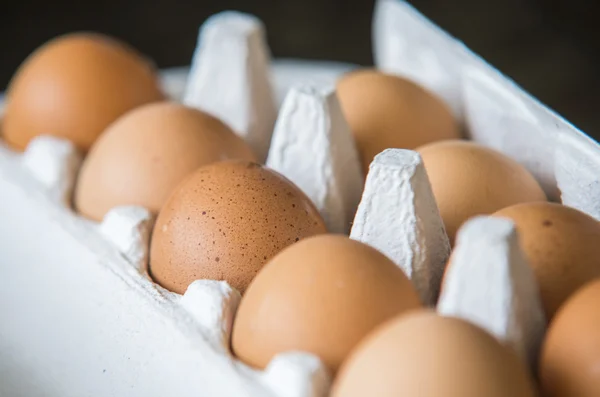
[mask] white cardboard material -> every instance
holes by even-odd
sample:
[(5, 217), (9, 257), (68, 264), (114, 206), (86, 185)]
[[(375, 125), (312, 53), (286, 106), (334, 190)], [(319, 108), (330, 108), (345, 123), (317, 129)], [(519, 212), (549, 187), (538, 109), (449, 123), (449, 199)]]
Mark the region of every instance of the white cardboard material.
[(535, 277), (518, 243), (518, 236), (514, 223), (508, 219), (479, 216), (467, 221), (458, 232), (456, 245), (446, 274), (442, 291), (437, 309), (440, 314), (463, 318), (485, 329), (510, 346), (529, 364), (534, 373), (537, 369), (537, 359), (541, 343), (545, 333), (546, 321)]
[[(559, 195), (556, 189), (556, 180), (552, 166), (554, 159), (555, 136), (546, 134), (547, 128), (540, 123), (532, 110), (527, 106), (527, 102), (514, 93), (491, 76), (473, 67), (467, 67), (464, 73), (465, 76), (463, 94), (465, 98), (468, 129), (470, 137), (484, 143), (490, 147), (508, 154), (527, 168), (536, 178), (549, 196), (555, 198)], [(530, 145), (527, 140), (546, 141), (546, 145)], [(510, 131), (527, 131), (526, 135), (507, 133)], [(542, 163), (539, 159), (545, 159)]]
[(183, 103), (189, 106), (196, 107), (220, 118), (249, 143), (260, 161), (264, 161), (267, 155), (270, 139), (277, 114), (270, 81), (270, 54), (266, 43), (264, 27), (256, 17), (238, 12), (228, 11), (211, 16), (201, 27), (184, 98)]
[[(154, 284), (112, 243), (101, 234), (97, 225), (76, 216), (50, 198), (44, 185), (22, 166), (21, 157), (0, 145), (0, 305), (0, 317), (12, 320), (0, 322), (0, 395), (15, 396), (43, 395), (53, 397), (122, 395), (151, 397), (163, 395), (277, 397), (301, 391), (303, 396), (324, 395), (327, 387), (320, 383), (318, 359), (300, 359), (291, 352), (277, 357), (265, 371), (254, 371), (225, 353), (205, 328), (227, 330), (228, 316), (210, 316), (227, 313), (227, 294), (221, 294), (222, 299), (211, 300), (223, 291), (210, 282), (204, 283), (207, 289), (198, 291), (195, 284), (187, 298), (167, 292)], [(486, 144), (493, 140), (500, 117), (490, 117), (490, 123), (479, 113), (488, 111), (476, 103), (505, 90), (523, 101), (537, 121), (554, 129), (540, 128), (541, 134), (507, 128), (503, 139), (510, 146), (512, 137), (523, 136), (523, 148), (500, 145), (499, 149), (517, 160), (539, 165), (539, 170), (554, 177), (564, 203), (598, 216), (600, 150), (596, 144), (547, 109), (401, 1), (381, 0), (373, 26), (377, 63), (397, 73), (409, 72), (413, 78), (441, 96), (450, 104), (458, 117), (470, 126), (473, 139)], [(315, 75), (331, 84), (345, 68), (339, 65), (295, 63), (288, 60), (286, 65), (274, 63), (271, 70), (277, 97), (280, 101), (291, 85)], [(171, 93), (181, 91), (186, 82), (170, 75), (163, 80)], [(541, 152), (534, 147), (548, 144), (554, 154), (552, 159), (537, 158)], [(495, 81), (496, 87), (485, 89), (488, 77)], [(209, 293), (209, 304), (203, 305), (205, 293)], [(468, 83), (481, 86), (477, 89), (464, 87)], [(550, 178), (546, 189), (553, 189)]]
[(375, 157), (369, 168), (363, 195), (352, 227), (351, 238), (364, 242), (376, 248), (385, 254), (397, 264), (413, 282), (423, 302), (428, 305), (434, 305), (437, 299), (442, 276), (450, 251), (450, 246), (421, 157), (417, 152), (400, 149), (386, 149)]
[[(48, 167), (66, 171), (60, 185), (71, 189), (77, 169), (69, 166), (70, 158), (54, 147), (67, 147), (59, 139), (40, 137), (38, 141), (52, 143), (32, 152), (45, 155), (17, 154), (0, 144), (0, 191), (3, 205), (0, 214), (0, 270), (12, 284), (1, 292), (0, 316), (10, 316), (11, 324), (0, 323), (0, 395), (46, 395), (50, 396), (113, 395), (150, 396), (168, 395), (255, 396), (276, 397), (280, 394), (304, 397), (320, 397), (326, 394), (330, 381), (318, 358), (306, 353), (288, 353), (277, 356), (264, 373), (251, 369), (233, 359), (227, 351), (232, 323), (240, 298), (239, 293), (222, 281), (199, 280), (191, 285), (183, 296), (169, 292), (151, 282), (146, 267), (149, 233), (153, 220), (146, 209), (135, 207), (119, 207), (111, 210), (100, 224), (77, 217), (65, 202), (56, 204), (50, 193), (47, 172), (38, 170)], [(277, 63), (273, 65), (274, 80), (282, 82), (279, 93), (315, 75), (332, 85), (342, 69), (337, 64), (330, 70), (318, 72), (315, 66), (307, 69), (289, 62), (282, 67), (284, 76), (296, 76), (291, 80), (282, 79)], [(174, 83), (166, 92), (177, 92), (183, 84), (168, 74), (162, 81)], [(23, 242), (33, 239), (35, 250), (27, 250)], [(39, 310), (53, 316), (37, 320)], [(186, 73), (176, 69), (174, 76), (185, 77)], [(27, 155), (35, 161), (28, 160), (29, 167), (22, 166)], [(23, 355), (31, 349), (37, 354), (31, 357)], [(88, 358), (102, 356), (99, 363)], [(33, 281), (35, 288), (33, 295), (29, 291)], [(22, 328), (28, 328), (28, 332), (18, 332)]]
[(321, 61), (290, 59), (273, 59), (273, 68), (272, 80), (275, 92), (276, 102), (280, 107), (289, 91), (289, 85), (292, 81), (295, 86), (302, 85), (310, 85), (320, 87), (334, 86), (340, 76), (357, 68), (357, 66), (351, 64), (328, 61)]
[(65, 205), (70, 206), (77, 171), (81, 165), (82, 157), (71, 142), (50, 136), (40, 136), (33, 139), (29, 144), (22, 158), (23, 164), (27, 170), (35, 175), (36, 179), (44, 185), (52, 198)]
[[(230, 359), (220, 353), (206, 341), (202, 330), (184, 308), (176, 304), (153, 284), (139, 273), (125, 257), (99, 234), (97, 226), (78, 217), (46, 196), (40, 185), (16, 164), (0, 156), (0, 189), (2, 200), (0, 211), (1, 256), (0, 261), (0, 316), (11, 321), (0, 321), (0, 396), (107, 396), (112, 395), (151, 396), (172, 395), (196, 397), (202, 395), (270, 396), (262, 386), (248, 377), (241, 377)], [(225, 383), (217, 375), (227, 377)]]
[(283, 104), (276, 124), (266, 165), (285, 176), (302, 189), (318, 208), (326, 223), (328, 231), (334, 233), (349, 234), (350, 226), (362, 194), (364, 180), (357, 151), (352, 134), (342, 112), (341, 107), (333, 86), (324, 86), (300, 85), (292, 88)]
[(399, 74), (417, 82), (424, 87), (436, 93), (448, 104), (455, 114), (460, 117), (463, 105), (460, 94), (461, 80), (462, 60), (457, 50), (460, 45), (457, 41), (443, 32), (404, 1), (394, 0), (377, 0), (372, 28), (372, 37), (375, 63), (378, 69), (388, 73)]
[(406, 76), (413, 79), (440, 96), (453, 109), (456, 116), (466, 123), (469, 138), (501, 151), (520, 162), (536, 177), (550, 198), (581, 210), (600, 220), (600, 184), (597, 179), (600, 174), (600, 146), (557, 114), (546, 107), (459, 42), (428, 20), (407, 3), (400, 0), (377, 0), (373, 27), (373, 44), (377, 66), (386, 71)]
[(301, 352), (290, 352), (276, 355), (266, 368), (263, 380), (264, 383), (269, 386), (278, 397), (317, 397), (326, 396), (330, 388), (331, 380), (327, 370), (321, 361), (314, 356)]
[(600, 171), (600, 157), (597, 144), (582, 134), (574, 134), (567, 130), (559, 132), (556, 142), (556, 153), (554, 170), (558, 188), (561, 193), (560, 197), (562, 203), (582, 211), (600, 221), (600, 183), (599, 179)]
[(203, 326), (205, 334), (212, 340), (214, 345), (222, 348), (223, 353), (227, 353), (229, 349), (229, 344), (234, 317), (241, 299), (240, 293), (225, 282), (212, 280), (197, 280), (189, 286), (180, 301), (181, 305)]
[(105, 216), (99, 227), (102, 235), (116, 247), (135, 268), (142, 272), (145, 271), (145, 267), (148, 257), (148, 250), (151, 232), (154, 222), (154, 218), (150, 211), (142, 207), (132, 206), (123, 206), (111, 209)]
[[(283, 102), (290, 88), (290, 85), (309, 84), (320, 86), (334, 85), (337, 80), (341, 75), (353, 70), (358, 66), (339, 62), (290, 59), (278, 58), (280, 59), (272, 59), (270, 69), (271, 85), (274, 91), (276, 107), (279, 108)], [(160, 77), (163, 88), (171, 98), (182, 98), (185, 94), (190, 69), (187, 67), (176, 67), (165, 70)], [(0, 111), (3, 105), (0, 103)], [(0, 101), (2, 97), (0, 94)]]

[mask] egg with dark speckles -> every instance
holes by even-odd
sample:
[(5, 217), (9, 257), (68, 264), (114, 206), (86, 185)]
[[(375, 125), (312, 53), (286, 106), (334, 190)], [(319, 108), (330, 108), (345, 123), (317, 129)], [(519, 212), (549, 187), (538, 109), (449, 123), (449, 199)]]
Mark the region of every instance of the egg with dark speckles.
[(182, 294), (193, 281), (201, 279), (224, 280), (243, 293), (250, 282), (267, 261), (284, 248), (306, 237), (326, 233), (325, 224), (317, 209), (306, 195), (290, 181), (274, 171), (255, 163), (246, 161), (223, 161), (202, 167), (186, 178), (173, 192), (160, 211), (152, 236), (149, 269), (154, 281), (168, 290)]
[(532, 267), (539, 285), (543, 304), (547, 317), (550, 321), (558, 309), (572, 294), (592, 279), (600, 277), (600, 222), (583, 212), (557, 203), (539, 202), (516, 204), (498, 211), (493, 215), (511, 219), (516, 225), (521, 245), (528, 261)]

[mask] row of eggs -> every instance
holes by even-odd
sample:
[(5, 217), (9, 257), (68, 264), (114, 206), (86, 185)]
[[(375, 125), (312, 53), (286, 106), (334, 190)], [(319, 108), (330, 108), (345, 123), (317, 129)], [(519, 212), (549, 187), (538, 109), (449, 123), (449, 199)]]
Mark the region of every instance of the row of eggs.
[[(486, 348), (505, 361), (486, 382), (501, 379), (502, 371), (512, 372), (518, 381), (494, 384), (498, 395), (517, 394), (516, 389), (533, 390), (512, 359), (479, 330), (456, 319), (439, 318), (429, 313), (414, 314), (392, 321), (366, 339), (374, 328), (400, 314), (422, 306), (408, 279), (396, 265), (376, 250), (346, 237), (328, 235), (323, 219), (303, 192), (282, 176), (258, 164), (256, 154), (226, 124), (205, 112), (165, 100), (151, 63), (121, 42), (96, 34), (72, 34), (53, 40), (32, 54), (19, 69), (8, 89), (2, 128), (3, 139), (14, 149), (23, 150), (35, 135), (50, 134), (71, 140), (86, 155), (73, 200), (78, 213), (98, 221), (115, 205), (139, 205), (159, 214), (152, 238), (149, 270), (155, 282), (168, 289), (182, 294), (191, 282), (200, 278), (226, 280), (245, 295), (234, 325), (232, 345), (235, 354), (249, 364), (263, 368), (276, 353), (292, 349), (315, 352), (335, 374), (360, 341), (364, 340), (333, 390), (340, 395), (360, 395), (361, 386), (354, 383), (358, 373), (367, 373), (366, 367), (387, 368), (380, 357), (391, 354), (390, 334), (397, 341), (410, 340), (403, 333), (427, 334), (428, 344), (419, 344), (419, 349), (435, 349), (433, 342), (449, 338), (468, 338), (470, 346), (448, 354), (456, 359), (474, 349), (471, 366), (486, 367)], [(463, 222), (475, 215), (496, 213), (516, 221), (528, 260), (536, 272), (547, 317), (552, 319), (560, 306), (586, 282), (600, 275), (594, 241), (600, 234), (599, 223), (582, 213), (556, 204), (544, 203), (546, 196), (536, 181), (523, 167), (498, 152), (460, 140), (460, 127), (442, 102), (409, 80), (366, 69), (346, 75), (337, 84), (337, 95), (356, 142), (365, 174), (374, 155), (389, 147), (417, 149), (423, 159), (451, 243)], [(372, 370), (371, 390), (381, 376), (407, 387), (410, 378), (419, 385), (419, 366), (399, 363), (394, 355), (390, 367), (400, 365), (414, 369), (402, 376)], [(548, 371), (553, 371), (566, 354), (560, 337), (554, 337), (554, 351), (550, 347)], [(544, 378), (555, 392), (558, 375)], [(582, 292), (575, 296), (580, 300), (595, 294)], [(379, 364), (365, 364), (374, 353)]]

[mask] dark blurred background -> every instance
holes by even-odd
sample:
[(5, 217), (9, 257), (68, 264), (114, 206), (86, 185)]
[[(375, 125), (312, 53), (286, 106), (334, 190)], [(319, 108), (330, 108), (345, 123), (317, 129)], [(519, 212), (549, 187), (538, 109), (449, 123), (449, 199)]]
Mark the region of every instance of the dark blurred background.
[[(262, 19), (267, 27), (270, 46), (275, 56), (345, 61), (368, 65), (372, 63), (370, 29), (374, 1), (328, 0), (195, 0), (122, 0), (66, 1), (0, 0), (0, 90), (4, 89), (15, 69), (32, 50), (54, 36), (74, 30), (95, 30), (121, 38), (155, 59), (160, 67), (188, 65), (195, 44), (198, 26), (210, 15), (228, 8), (253, 13)], [(461, 0), (412, 0), (412, 4), (547, 104), (592, 136), (600, 139), (600, 46), (598, 20), (600, 2), (593, 0), (503, 0), (499, 1)]]

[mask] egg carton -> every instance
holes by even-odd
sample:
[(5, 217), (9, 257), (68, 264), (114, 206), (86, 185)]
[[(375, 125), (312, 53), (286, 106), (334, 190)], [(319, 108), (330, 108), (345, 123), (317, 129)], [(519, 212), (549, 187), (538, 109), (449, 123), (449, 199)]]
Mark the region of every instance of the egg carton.
[[(81, 218), (70, 209), (70, 198), (81, 159), (70, 143), (45, 136), (35, 139), (22, 155), (0, 145), (0, 345), (0, 396), (209, 396), (326, 397), (331, 380), (319, 359), (303, 351), (278, 354), (262, 372), (244, 365), (229, 353), (229, 331), (241, 296), (224, 281), (196, 280), (182, 296), (165, 290), (149, 279), (146, 266), (152, 217), (143, 207), (118, 207), (109, 212), (100, 224)], [(202, 27), (191, 67), (162, 71), (164, 89), (172, 98), (217, 114), (247, 140), (268, 165), (294, 181), (317, 205), (331, 231), (346, 233), (385, 252), (411, 278), (423, 301), (445, 315), (459, 316), (476, 323), (513, 348), (534, 367), (545, 325), (535, 281), (518, 245), (513, 224), (509, 220), (486, 217), (473, 218), (459, 231), (450, 269), (443, 275), (450, 248), (421, 159), (416, 152), (391, 148), (376, 156), (364, 182), (350, 131), (342, 115), (334, 89), (336, 79), (355, 65), (291, 60), (271, 60), (260, 20), (245, 14), (226, 12), (209, 19)], [(377, 68), (413, 79), (445, 100), (464, 127), (469, 138), (501, 151), (527, 167), (539, 181), (550, 198), (600, 218), (600, 147), (422, 16), (407, 3), (396, 0), (378, 0), (373, 18), (373, 41)]]

